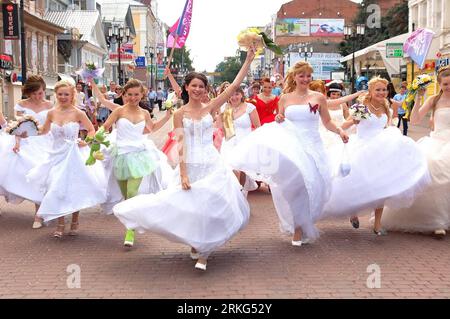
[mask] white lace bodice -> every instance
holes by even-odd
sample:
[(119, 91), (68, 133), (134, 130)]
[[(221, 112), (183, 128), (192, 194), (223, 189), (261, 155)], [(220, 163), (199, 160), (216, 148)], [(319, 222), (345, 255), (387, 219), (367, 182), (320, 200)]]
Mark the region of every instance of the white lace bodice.
[(437, 132), (446, 130), (450, 130), (450, 107), (445, 107), (447, 108), (440, 108), (435, 111), (434, 116), (434, 131)]
[(215, 166), (215, 165), (219, 160), (220, 156), (213, 143), (213, 117), (208, 113), (199, 120), (194, 120), (187, 117), (183, 117), (184, 137), (184, 141), (185, 145), (184, 152), (185, 161), (188, 167), (188, 174), (191, 182), (192, 182), (208, 174)]
[(364, 119), (360, 121), (360, 122), (357, 126), (357, 136), (360, 138), (365, 139), (370, 138), (377, 135), (378, 134), (386, 127), (388, 118), (386, 114), (382, 114), (379, 118), (375, 114), (371, 114), (371, 115), (368, 119)]
[(56, 144), (61, 144), (61, 142), (74, 142), (78, 140), (79, 129), (80, 127), (79, 123), (75, 122), (68, 122), (70, 123), (66, 123), (61, 126), (55, 123), (51, 123), (51, 132), (53, 136), (54, 142)]
[(23, 112), (24, 115), (30, 115), (32, 116), (38, 121), (39, 125), (43, 125), (45, 123), (49, 109), (46, 109), (41, 111), (37, 113), (34, 111), (28, 108), (22, 106), (18, 104), (15, 105), (14, 109), (19, 112)]

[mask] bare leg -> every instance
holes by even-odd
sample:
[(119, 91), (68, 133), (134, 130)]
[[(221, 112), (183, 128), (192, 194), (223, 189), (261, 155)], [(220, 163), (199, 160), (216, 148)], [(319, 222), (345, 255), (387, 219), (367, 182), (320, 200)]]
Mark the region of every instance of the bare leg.
[(58, 224), (57, 228), (53, 234), (54, 237), (56, 238), (60, 238), (62, 237), (64, 233), (65, 223), (64, 217), (59, 217), (58, 220)]
[(41, 228), (43, 225), (43, 219), (38, 216), (37, 213), (39, 209), (40, 205), (36, 204), (35, 205), (35, 211), (34, 222), (32, 228), (35, 229)]
[(385, 235), (387, 234), (385, 230), (381, 228), (381, 221), (383, 210), (385, 208), (377, 208), (375, 211), (374, 231), (377, 235)]
[(300, 227), (298, 228), (296, 228), (293, 236), (292, 243), (293, 246), (301, 246), (302, 244), (302, 231)]
[(238, 172), (240, 173), (239, 180), (240, 184), (244, 187), (245, 186), (246, 178), (246, 174), (243, 172)]
[(78, 232), (78, 228), (79, 224), (78, 219), (79, 221), (79, 212), (74, 212), (72, 215), (72, 219), (71, 226), (69, 234), (71, 236), (76, 236)]

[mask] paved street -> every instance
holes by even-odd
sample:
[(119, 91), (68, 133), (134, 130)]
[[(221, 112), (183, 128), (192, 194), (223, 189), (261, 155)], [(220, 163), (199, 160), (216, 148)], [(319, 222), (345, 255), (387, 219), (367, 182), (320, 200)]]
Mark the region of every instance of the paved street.
[[(347, 220), (321, 222), (318, 226), (322, 232), (321, 237), (316, 243), (299, 247), (290, 246), (290, 237), (280, 233), (276, 215), (270, 195), (265, 189), (248, 194), (251, 207), (251, 218), (248, 226), (228, 243), (212, 255), (208, 262), (208, 269), (205, 273), (194, 269), (194, 261), (190, 260), (188, 247), (170, 242), (150, 233), (138, 234), (134, 249), (127, 250), (122, 247), (124, 228), (114, 216), (103, 216), (95, 209), (84, 210), (80, 217), (80, 234), (76, 237), (65, 236), (60, 241), (50, 237), (55, 225), (37, 230), (31, 229), (33, 219), (34, 205), (28, 202), (11, 206), (0, 199), (0, 206), (3, 212), (0, 220), (0, 298), (7, 298), (256, 298), (392, 298), (415, 297), (450, 298), (450, 273), (447, 268), (450, 263), (450, 239), (436, 240), (429, 236), (394, 233), (379, 238), (373, 234), (367, 217), (361, 219), (361, 228), (355, 231)], [(419, 126), (411, 129), (411, 135), (416, 139), (428, 133), (426, 128)], [(169, 124), (154, 137), (159, 146), (164, 142)], [(80, 271), (80, 280), (70, 280)], [(377, 274), (376, 280), (367, 280)]]

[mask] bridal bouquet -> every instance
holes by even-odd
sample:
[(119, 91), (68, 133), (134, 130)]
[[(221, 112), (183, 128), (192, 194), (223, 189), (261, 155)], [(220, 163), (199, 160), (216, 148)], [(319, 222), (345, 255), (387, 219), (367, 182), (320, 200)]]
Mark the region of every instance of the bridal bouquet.
[(370, 117), (370, 113), (368, 109), (365, 105), (358, 103), (354, 104), (349, 108), (349, 110), (350, 114), (353, 119), (359, 121), (363, 119), (367, 119)]
[(95, 164), (96, 160), (104, 160), (104, 155), (100, 150), (101, 145), (104, 145), (109, 148), (110, 142), (106, 140), (107, 134), (103, 126), (98, 129), (98, 130), (94, 136), (92, 137), (87, 136), (85, 140), (88, 144), (90, 147), (90, 153), (88, 158), (85, 164), (87, 165), (91, 165)]
[(409, 119), (410, 114), (415, 103), (416, 96), (419, 90), (425, 89), (428, 85), (430, 85), (433, 81), (432, 77), (427, 74), (424, 74), (417, 76), (413, 81), (408, 87), (408, 92), (402, 106), (405, 111), (406, 111), (405, 118)]
[(92, 62), (86, 62), (85, 64), (85, 68), (82, 69), (76, 72), (78, 74), (83, 78), (83, 80), (87, 81), (101, 77), (104, 71), (104, 68), (98, 68), (96, 64)]
[(248, 28), (247, 30), (241, 31), (237, 37), (238, 41), (238, 45), (245, 50), (247, 50), (253, 46), (259, 51), (264, 47), (272, 51), (278, 55), (282, 55), (283, 53), (280, 47), (279, 47), (263, 32), (256, 28)]
[(38, 127), (38, 123), (33, 116), (30, 115), (27, 115), (19, 117), (17, 121), (11, 121), (6, 128), (5, 131), (6, 132), (11, 135), (15, 135), (20, 136), (26, 133), (26, 136), (34, 136), (38, 135), (39, 129)]

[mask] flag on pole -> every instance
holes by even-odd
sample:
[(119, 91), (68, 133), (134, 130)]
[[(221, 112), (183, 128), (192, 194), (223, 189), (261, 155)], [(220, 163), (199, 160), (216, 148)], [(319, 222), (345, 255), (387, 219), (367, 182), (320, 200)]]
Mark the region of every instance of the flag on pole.
[[(186, 41), (189, 34), (192, 16), (193, 0), (186, 0), (185, 6), (181, 16), (180, 17), (173, 26), (169, 29), (170, 33), (167, 40), (167, 48), (182, 48)], [(175, 38), (178, 36), (176, 43), (175, 42)]]
[(407, 39), (403, 47), (403, 51), (409, 55), (413, 61), (418, 64), (421, 70), (424, 66), (425, 62), (433, 37), (435, 33), (429, 29), (421, 28), (412, 33)]

